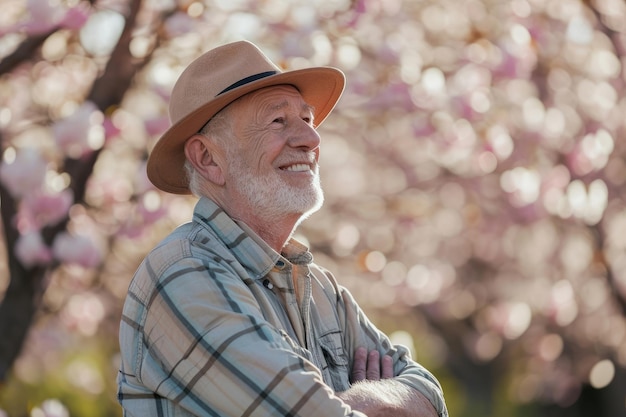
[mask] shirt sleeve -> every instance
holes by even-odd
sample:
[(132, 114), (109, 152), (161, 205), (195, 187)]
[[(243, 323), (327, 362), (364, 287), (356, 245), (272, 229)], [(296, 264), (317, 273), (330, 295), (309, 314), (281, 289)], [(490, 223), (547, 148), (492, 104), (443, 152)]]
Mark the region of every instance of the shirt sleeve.
[(403, 345), (392, 345), (391, 340), (371, 322), (362, 310), (349, 291), (345, 288), (337, 285), (335, 279), (328, 271), (323, 271), (335, 284), (338, 297), (338, 311), (344, 321), (343, 325), (346, 330), (344, 335), (346, 348), (350, 357), (350, 369), (354, 360), (353, 356), (358, 346), (366, 347), (368, 351), (377, 350), (382, 354), (390, 355), (393, 359), (395, 379), (419, 391), (432, 403), (440, 417), (449, 417), (441, 385), (434, 375), (423, 366), (411, 358), (410, 351)]
[(297, 417), (328, 416), (366, 417), (340, 400), (323, 381), (320, 372), (313, 364), (294, 352), (279, 330), (266, 322), (252, 294), (240, 277), (219, 262), (186, 258), (177, 262), (162, 273), (153, 272), (148, 261), (142, 271), (146, 288), (154, 288), (149, 293), (135, 287), (135, 294), (146, 293), (144, 312), (136, 324), (126, 327), (133, 328), (140, 336), (136, 342), (138, 351), (135, 363), (126, 365), (141, 385), (197, 416), (257, 416), (280, 415)]

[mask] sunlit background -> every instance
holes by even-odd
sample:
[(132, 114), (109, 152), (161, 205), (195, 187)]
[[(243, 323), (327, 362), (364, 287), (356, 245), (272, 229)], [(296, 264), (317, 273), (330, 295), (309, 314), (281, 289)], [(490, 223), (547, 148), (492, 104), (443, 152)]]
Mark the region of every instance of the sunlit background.
[[(412, 349), (414, 356), (441, 379), (452, 417), (626, 416), (626, 206), (622, 197), (626, 191), (626, 3), (622, 0), (222, 0), (218, 1), (128, 0), (3, 0), (0, 18), (0, 175), (4, 239), (0, 239), (0, 329), (13, 329), (0, 337), (0, 417), (120, 416), (115, 383), (118, 366), (117, 333), (122, 304), (131, 275), (147, 251), (177, 225), (189, 219), (195, 199), (159, 193), (145, 178), (146, 153), (168, 125), (167, 106), (170, 89), (183, 68), (202, 52), (229, 41), (247, 39), (257, 43), (277, 64), (290, 69), (319, 65), (337, 66), (347, 74), (347, 90), (333, 114), (322, 126), (322, 175), (326, 205), (301, 226), (297, 237), (310, 245), (318, 263), (330, 269), (352, 292), (378, 326)], [(37, 309), (32, 321), (19, 310), (33, 304)], [(16, 328), (29, 329), (23, 343)]]

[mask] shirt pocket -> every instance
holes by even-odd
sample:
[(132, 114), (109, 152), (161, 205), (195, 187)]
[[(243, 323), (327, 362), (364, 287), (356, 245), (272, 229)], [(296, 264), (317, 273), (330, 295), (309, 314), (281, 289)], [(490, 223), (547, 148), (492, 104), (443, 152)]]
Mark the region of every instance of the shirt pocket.
[(333, 332), (322, 335), (318, 337), (318, 343), (323, 355), (323, 359), (322, 370), (326, 377), (330, 378), (333, 389), (337, 392), (345, 391), (350, 387), (349, 378), (350, 374), (349, 369), (349, 362), (344, 350), (342, 340), (342, 336), (340, 332)]

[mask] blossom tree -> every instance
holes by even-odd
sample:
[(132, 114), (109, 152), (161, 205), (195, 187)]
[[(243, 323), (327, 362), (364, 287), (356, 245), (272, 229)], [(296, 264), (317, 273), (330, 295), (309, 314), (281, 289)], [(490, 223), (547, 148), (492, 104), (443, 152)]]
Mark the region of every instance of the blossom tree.
[[(145, 253), (176, 225), (190, 217), (194, 199), (160, 193), (146, 180), (144, 163), (151, 145), (168, 126), (167, 103), (173, 82), (187, 64), (205, 50), (243, 37), (256, 43), (285, 68), (330, 64), (347, 72), (348, 88), (331, 118), (320, 127), (322, 176), (326, 205), (298, 230), (320, 263), (330, 268), (393, 339), (412, 347), (418, 359), (440, 374), (453, 415), (613, 416), (623, 414), (626, 401), (626, 206), (622, 197), (626, 191), (626, 112), (625, 31), (626, 6), (622, 0), (335, 0), (231, 0), (112, 0), (88, 1), (6, 0), (0, 18), (0, 189), (4, 258), (0, 257), (0, 336), (0, 379), (11, 392), (42, 385), (48, 375), (71, 374), (72, 390), (88, 397), (108, 392), (103, 401), (114, 402), (116, 335), (121, 306), (130, 277)], [(66, 406), (89, 415), (108, 415), (58, 391), (42, 391), (38, 411)], [(105, 352), (103, 365), (79, 356), (79, 346)], [(0, 408), (20, 407), (13, 402), (0, 398)]]
[[(92, 72), (93, 77), (85, 76), (80, 62), (65, 66), (46, 60), (46, 53), (57, 54), (55, 42), (69, 42), (86, 23), (90, 13), (90, 5), (81, 3), (69, 8), (51, 7), (47, 1), (28, 1), (25, 10), (16, 10), (25, 17), (3, 30), (6, 36), (16, 35), (17, 47), (0, 62), (0, 73), (10, 80), (5, 96), (11, 96), (3, 110), (5, 128), (0, 137), (4, 153), (3, 163), (0, 167), (0, 195), (9, 281), (0, 309), (0, 333), (4, 336), (0, 344), (0, 380), (4, 380), (10, 368), (20, 351), (52, 272), (62, 264), (73, 264), (92, 269), (100, 263), (103, 254), (88, 233), (82, 233), (71, 226), (70, 212), (72, 206), (85, 204), (86, 186), (105, 143), (117, 131), (105, 118), (106, 110), (119, 106), (135, 74), (147, 60), (148, 56), (138, 59), (131, 55), (129, 48), (141, 1), (129, 2), (125, 26), (101, 73)], [(71, 107), (69, 115), (55, 114), (51, 111), (58, 105)], [(32, 65), (38, 61), (48, 68), (41, 68), (35, 73)], [(28, 84), (34, 81), (36, 90), (31, 99)], [(64, 95), (58, 88), (75, 87)], [(19, 126), (20, 122), (28, 122), (26, 127)], [(45, 125), (47, 132), (39, 131)]]

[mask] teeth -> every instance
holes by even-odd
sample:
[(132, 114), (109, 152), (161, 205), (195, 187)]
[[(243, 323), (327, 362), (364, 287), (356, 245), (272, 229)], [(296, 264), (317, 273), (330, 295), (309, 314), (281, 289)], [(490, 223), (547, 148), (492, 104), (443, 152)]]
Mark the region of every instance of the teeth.
[(305, 164), (294, 164), (296, 165), (291, 165), (286, 168), (287, 171), (301, 172), (310, 170), (310, 169), (309, 165)]

